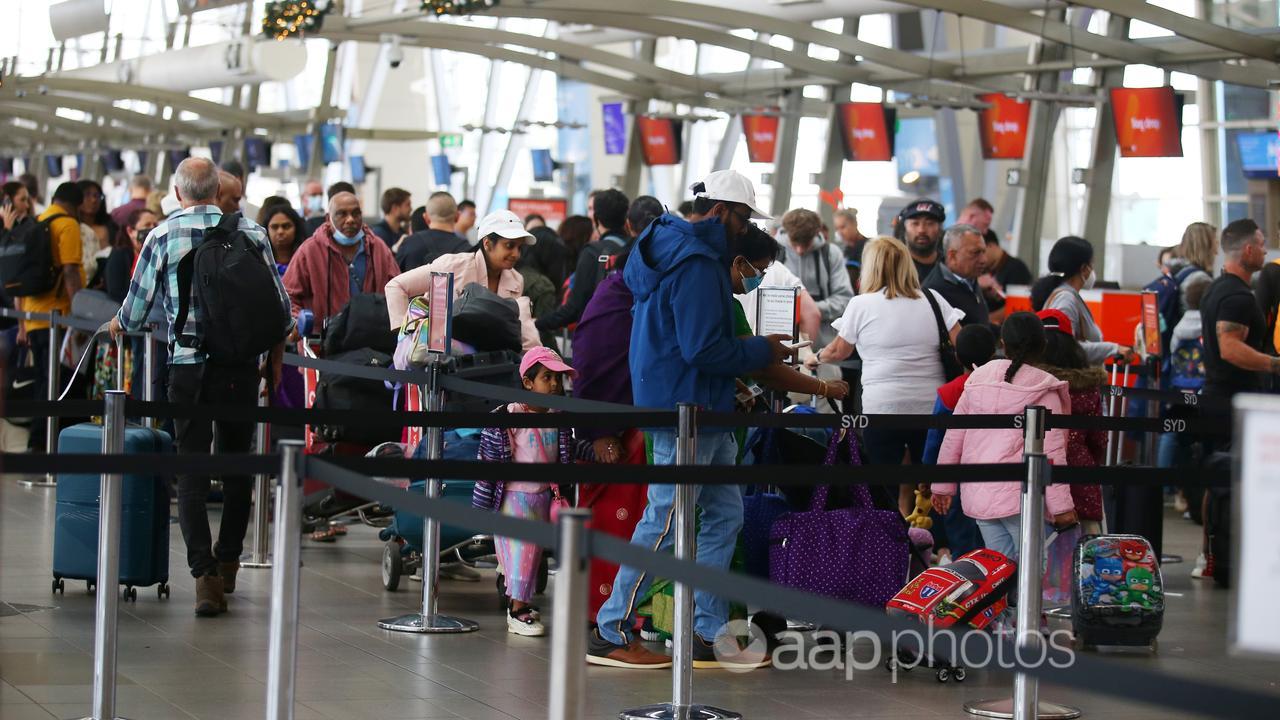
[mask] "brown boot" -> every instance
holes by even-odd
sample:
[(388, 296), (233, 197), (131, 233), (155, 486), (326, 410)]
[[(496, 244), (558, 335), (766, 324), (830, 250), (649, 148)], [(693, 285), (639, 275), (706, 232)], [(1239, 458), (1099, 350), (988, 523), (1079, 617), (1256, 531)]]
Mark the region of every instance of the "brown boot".
[(225, 597), (222, 577), (215, 575), (205, 575), (196, 579), (196, 599), (195, 614), (200, 617), (212, 617), (227, 611), (227, 605)]
[(241, 565), (238, 560), (227, 562), (219, 562), (219, 574), (223, 581), (223, 593), (230, 594), (234, 593), (236, 585), (236, 577)]

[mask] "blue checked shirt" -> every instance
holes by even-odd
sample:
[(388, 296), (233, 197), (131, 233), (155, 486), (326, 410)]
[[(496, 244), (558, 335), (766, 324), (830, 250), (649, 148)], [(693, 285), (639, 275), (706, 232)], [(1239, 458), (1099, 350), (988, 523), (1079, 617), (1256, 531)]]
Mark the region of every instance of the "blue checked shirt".
[[(142, 329), (158, 295), (169, 325), (169, 363), (175, 365), (197, 364), (206, 361), (204, 353), (192, 348), (177, 346), (174, 328), (179, 301), (178, 266), (183, 257), (199, 245), (206, 230), (217, 225), (221, 221), (222, 211), (213, 205), (199, 205), (184, 209), (160, 223), (146, 238), (127, 293), (118, 315), (121, 324), (128, 332)], [(238, 226), (261, 250), (269, 267), (276, 267), (271, 247), (264, 229), (253, 222), (241, 217)], [(201, 314), (197, 296), (192, 292), (184, 334), (201, 337)], [(277, 273), (275, 280), (281, 304), (287, 311), (290, 307), (289, 298)]]

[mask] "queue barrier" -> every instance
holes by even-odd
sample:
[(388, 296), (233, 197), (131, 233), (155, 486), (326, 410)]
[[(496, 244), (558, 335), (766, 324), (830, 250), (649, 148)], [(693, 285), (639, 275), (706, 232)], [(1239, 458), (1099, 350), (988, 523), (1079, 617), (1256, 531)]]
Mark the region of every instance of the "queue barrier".
[[(413, 494), (375, 481), (353, 468), (314, 457), (302, 457), (299, 446), (282, 442), (282, 456), (166, 456), (157, 468), (157, 458), (106, 454), (99, 456), (5, 457), (6, 473), (45, 464), (51, 471), (74, 465), (104, 473), (104, 487), (114, 487), (121, 472), (219, 471), (227, 469), (277, 472), (276, 561), (273, 567), (272, 615), (268, 718), (291, 718), (296, 641), (300, 495), (302, 478), (312, 478), (357, 496), (484, 533), (509, 536), (559, 549), (563, 557), (582, 559), (586, 554), (635, 567), (692, 587), (710, 590), (728, 598), (842, 630), (871, 632), (883, 639), (919, 630), (919, 626), (891, 619), (878, 610), (776, 586), (765, 581), (699, 565), (688, 559), (653, 553), (610, 535), (562, 526), (559, 534), (581, 538), (576, 544), (563, 545), (553, 525), (489, 513), (435, 497)], [(1070, 671), (1025, 661), (1017, 650), (1033, 651), (1037, 640), (1024, 635), (1014, 644), (1001, 638), (1005, 654), (1024, 678), (1014, 716), (1035, 717), (1017, 709), (1029, 701), (1033, 681), (1048, 680), (1066, 687), (1105, 693), (1216, 717), (1239, 717), (1280, 698), (1251, 690), (1241, 690), (1083, 656), (1076, 656)], [(114, 698), (114, 689), (98, 688), (97, 681), (115, 683), (109, 658), (114, 657), (115, 618), (109, 607), (99, 608), (95, 652), (95, 718), (112, 718), (98, 698)], [(564, 678), (568, 687), (581, 687), (583, 636), (585, 623), (559, 620), (553, 629), (553, 645), (563, 642), (553, 678)], [(751, 467), (643, 468), (652, 483), (671, 471), (703, 475), (734, 475), (739, 483)], [(392, 461), (404, 468), (439, 470), (442, 476), (470, 467), (479, 474), (485, 465), (502, 471), (503, 465), (436, 461)], [(556, 587), (582, 585), (584, 562), (566, 562)], [(108, 426), (122, 428), (125, 415), (120, 393), (109, 393)], [(556, 718), (581, 718), (577, 703), (560, 691)], [(1053, 470), (1038, 459), (1028, 463), (1046, 481), (1057, 481), (1071, 469)], [(106, 507), (99, 533), (104, 538), (118, 536), (118, 519)], [(1094, 483), (1112, 474), (1117, 478), (1136, 469), (1093, 470), (1089, 474)], [(915, 482), (951, 472), (947, 468), (920, 467)], [(1005, 481), (1023, 464), (981, 467), (983, 473), (997, 468)], [(101, 588), (114, 587), (112, 567), (99, 567)], [(821, 481), (791, 474), (773, 479), (774, 483)], [(859, 476), (858, 468), (837, 468), (848, 482)], [(1027, 421), (1028, 433), (1045, 426), (1042, 421)], [(591, 466), (573, 466), (557, 471), (596, 470)], [(956, 634), (960, 648), (971, 631)], [(1122, 685), (1113, 682), (1122, 672), (1127, 681)], [(1042, 513), (1043, 491), (1027, 493), (1039, 497)], [(945, 651), (934, 653), (952, 660)], [(114, 428), (103, 435), (113, 437)]]

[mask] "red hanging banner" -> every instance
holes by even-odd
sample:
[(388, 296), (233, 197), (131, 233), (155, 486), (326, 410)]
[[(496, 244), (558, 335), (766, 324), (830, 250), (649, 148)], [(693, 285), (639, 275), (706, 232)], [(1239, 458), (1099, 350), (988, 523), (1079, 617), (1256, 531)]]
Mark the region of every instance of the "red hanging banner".
[(979, 128), (984, 159), (1020, 159), (1024, 157), (1030, 112), (1030, 103), (997, 93), (978, 96), (981, 101), (991, 106), (979, 111)]
[(743, 132), (745, 138), (750, 162), (757, 163), (774, 163), (780, 118), (776, 115), (743, 114), (742, 119)]
[(837, 115), (840, 121), (845, 159), (852, 161), (891, 161), (894, 154), (892, 129), (893, 131), (895, 112), (878, 103), (853, 102), (840, 104), (837, 109)]
[(1181, 103), (1170, 86), (1150, 88), (1112, 88), (1110, 92), (1118, 147), (1122, 157), (1183, 157), (1181, 141)]
[(675, 165), (681, 162), (681, 143), (680, 122), (670, 118), (660, 118), (644, 116), (636, 116), (635, 125), (640, 134), (645, 165)]

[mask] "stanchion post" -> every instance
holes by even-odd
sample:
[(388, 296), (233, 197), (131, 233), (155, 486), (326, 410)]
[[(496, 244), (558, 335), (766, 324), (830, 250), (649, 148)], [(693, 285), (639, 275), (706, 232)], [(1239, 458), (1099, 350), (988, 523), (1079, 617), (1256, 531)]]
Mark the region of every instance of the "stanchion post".
[[(241, 562), (241, 566), (247, 568), (271, 568), (272, 564), (269, 552), (269, 520), (271, 493), (269, 475), (264, 473), (255, 476), (254, 513), (254, 527), (249, 554)], [(270, 455), (270, 442), (269, 425), (263, 421), (257, 425), (255, 433), (256, 450), (259, 455)], [(259, 407), (267, 407), (268, 397), (263, 392), (259, 398)]]
[[(46, 373), (47, 380), (46, 401), (51, 403), (57, 400), (60, 381), (59, 374), (59, 336), (58, 331), (59, 311), (53, 308), (50, 312), (49, 331), (49, 343)], [(59, 419), (51, 414), (45, 421), (46, 428), (45, 449), (47, 455), (52, 456), (56, 453)], [(40, 480), (20, 480), (19, 484), (27, 487), (56, 488), (56, 476), (52, 473), (48, 473)]]
[(303, 442), (290, 440), (281, 442), (281, 467), (278, 479), (275, 531), (276, 562), (273, 568), (270, 604), (269, 659), (267, 686), (267, 720), (292, 720), (294, 712), (298, 615), (299, 611), (300, 556), (302, 501), (302, 482)]
[(125, 388), (125, 347), (126, 335), (122, 333), (116, 337), (114, 342), (116, 354), (115, 383), (115, 389), (123, 391)]
[[(414, 633), (458, 633), (475, 631), (480, 626), (472, 620), (437, 613), (440, 542), (440, 523), (438, 518), (429, 516), (424, 519), (424, 534), (422, 562), (423, 590), (421, 612), (380, 620), (377, 625), (384, 630)], [(428, 375), (428, 384), (426, 390), (426, 413), (441, 413), (444, 408), (444, 395), (441, 379), (444, 359), (434, 356), (425, 368)], [(426, 460), (440, 460), (443, 454), (443, 428), (429, 421), (422, 440), (426, 445)], [(442, 493), (441, 479), (429, 478), (425, 484), (428, 499), (439, 499)]]
[[(100, 489), (94, 651), (92, 713), (86, 720), (115, 720), (116, 690), (117, 631), (119, 592), (119, 555), (122, 514), (123, 474), (103, 474), (100, 479)], [(118, 455), (123, 453), (126, 421), (125, 412), (125, 394), (119, 390), (106, 392), (103, 431), (101, 448), (104, 455)]]
[[(1045, 488), (1049, 480), (1050, 466), (1044, 451), (1047, 411), (1044, 407), (1027, 407), (1024, 418), (1024, 458), (1027, 470), (1027, 477), (1021, 498), (1021, 519), (1019, 543), (1019, 565), (1017, 579), (1016, 638), (1017, 656), (1021, 658), (1039, 658), (1039, 647), (1044, 641), (1040, 633), (1040, 618), (1042, 602), (1041, 587), (1043, 575)], [(973, 715), (1018, 720), (1072, 720), (1081, 714), (1078, 708), (1038, 701), (1038, 679), (1023, 672), (1017, 672), (1014, 679), (1013, 699), (987, 700), (966, 703), (963, 709)]]
[[(154, 329), (149, 325), (143, 335), (143, 375), (142, 400), (146, 402), (154, 402), (155, 386)], [(145, 417), (145, 424), (149, 427), (154, 428), (158, 426), (155, 417)]]
[(550, 720), (581, 720), (585, 717), (586, 667), (582, 660), (587, 651), (586, 622), (589, 570), (586, 525), (591, 517), (590, 511), (583, 509), (563, 510), (559, 516), (557, 557), (559, 561), (559, 570), (555, 579), (555, 595), (552, 616), (551, 661), (549, 716)]
[[(694, 598), (692, 588), (683, 583), (676, 583), (675, 588), (672, 641), (673, 651), (672, 659), (673, 689), (671, 702), (625, 710), (619, 716), (621, 720), (741, 720), (742, 714), (710, 706), (694, 704), (692, 700), (693, 681), (692, 666)], [(673, 512), (675, 516), (675, 553), (677, 558), (692, 562), (695, 558), (695, 508), (697, 495), (696, 486), (689, 484), (677, 485)], [(682, 402), (678, 407), (678, 420), (675, 458), (677, 466), (696, 466), (697, 432), (697, 405)]]

